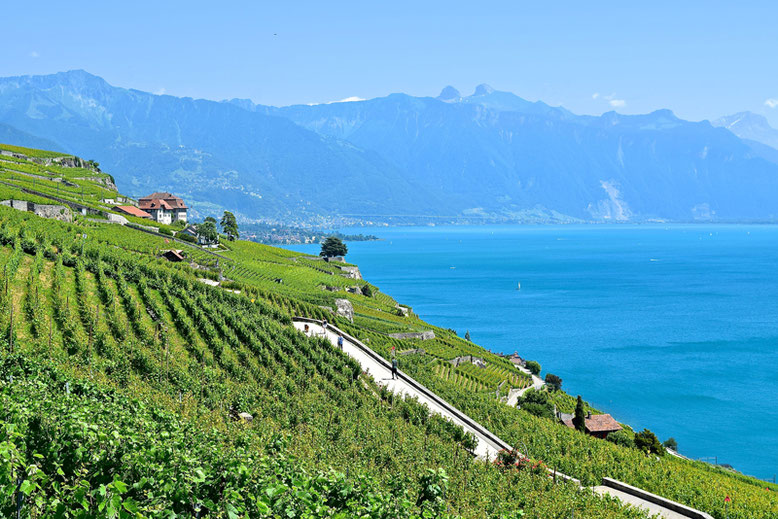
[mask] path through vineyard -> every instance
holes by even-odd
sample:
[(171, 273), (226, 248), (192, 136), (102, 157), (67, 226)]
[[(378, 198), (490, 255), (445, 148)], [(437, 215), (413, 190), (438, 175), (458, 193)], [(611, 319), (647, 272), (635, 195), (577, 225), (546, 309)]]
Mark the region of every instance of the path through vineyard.
[[(510, 450), (511, 446), (466, 415), (462, 413), (417, 382), (405, 374), (401, 374), (400, 378), (392, 380), (390, 363), (361, 342), (343, 332), (345, 353), (359, 362), (365, 372), (372, 376), (378, 384), (385, 386), (396, 394), (413, 396), (428, 406), (431, 412), (441, 415), (460, 426), (476, 437), (478, 443), (475, 452), (476, 456), (490, 461), (494, 460), (500, 450)], [(595, 492), (617, 498), (624, 502), (645, 510), (651, 517), (656, 514), (665, 519), (686, 519), (690, 517), (711, 517), (706, 514), (694, 515), (686, 515), (607, 486), (597, 486), (590, 489)], [(303, 318), (294, 318), (294, 327), (303, 333), (307, 325), (309, 335), (314, 336), (326, 337), (333, 345), (337, 345), (338, 330), (329, 325), (326, 334), (319, 321)], [(557, 476), (574, 481), (580, 485), (578, 480), (557, 473)], [(542, 380), (533, 376), (533, 383), (537, 379), (542, 387)]]
[[(456, 410), (409, 377), (404, 374), (399, 378), (393, 380), (391, 376), (391, 369), (387, 361), (362, 344), (358, 345), (348, 335), (344, 335), (344, 351), (360, 363), (363, 369), (375, 379), (376, 383), (386, 387), (396, 394), (413, 396), (428, 406), (431, 412), (441, 415), (455, 423), (474, 435), (478, 441), (475, 453), (478, 457), (491, 461), (495, 459), (499, 451), (505, 449), (508, 444), (487, 431), (470, 418)], [(323, 337), (324, 331), (320, 324), (304, 320), (295, 320), (295, 327), (302, 332), (307, 324), (312, 334)], [(327, 337), (330, 342), (337, 344), (338, 333), (328, 326)]]

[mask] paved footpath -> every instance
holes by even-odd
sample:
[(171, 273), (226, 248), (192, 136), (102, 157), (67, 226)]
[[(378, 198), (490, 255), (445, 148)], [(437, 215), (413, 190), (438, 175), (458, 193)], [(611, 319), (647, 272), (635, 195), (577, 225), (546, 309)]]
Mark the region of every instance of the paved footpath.
[(647, 511), (650, 517), (658, 515), (665, 519), (688, 519), (688, 517), (672, 510), (644, 500), (622, 491), (610, 487), (602, 486), (596, 486), (591, 489), (597, 493), (617, 498), (622, 502)]
[[(489, 461), (494, 460), (500, 450), (504, 449), (508, 444), (489, 434), (484, 434), (476, 422), (446, 403), (404, 374), (402, 378), (392, 379), (390, 366), (368, 353), (366, 349), (355, 345), (346, 337), (344, 343), (344, 352), (359, 362), (363, 370), (373, 377), (378, 384), (386, 387), (396, 394), (414, 397), (429, 407), (430, 411), (445, 417), (474, 435), (477, 439), (476, 456)], [(323, 337), (324, 333), (323, 327), (317, 324), (299, 322), (295, 321), (294, 325), (299, 330), (303, 331), (306, 324), (313, 335)], [(327, 332), (327, 339), (336, 346), (338, 335), (330, 327)]]
[[(363, 370), (373, 377), (377, 384), (386, 387), (396, 394), (414, 397), (429, 407), (430, 411), (445, 417), (474, 435), (477, 441), (475, 455), (483, 460), (493, 461), (500, 450), (512, 448), (508, 444), (466, 415), (449, 404), (401, 371), (401, 378), (392, 379), (390, 364), (367, 346), (344, 334), (344, 352), (359, 362)], [(590, 489), (595, 492), (617, 498), (625, 503), (645, 510), (649, 516), (658, 515), (665, 519), (684, 519), (688, 517), (679, 513), (619, 490), (605, 486), (598, 486)], [(332, 344), (337, 346), (338, 333), (329, 326), (326, 333), (322, 326), (316, 322), (295, 318), (294, 327), (303, 332), (307, 324), (310, 336), (326, 337)], [(540, 378), (533, 376), (533, 387), (542, 387), (543, 382)], [(559, 477), (568, 478), (580, 485), (578, 481), (558, 473)]]
[(543, 380), (537, 376), (531, 373), (528, 369), (518, 366), (517, 367), (519, 370), (531, 376), (532, 381), (531, 385), (521, 389), (516, 389), (509, 392), (508, 398), (506, 404), (510, 406), (515, 407), (518, 401), (518, 398), (528, 391), (530, 389), (540, 390), (545, 384)]

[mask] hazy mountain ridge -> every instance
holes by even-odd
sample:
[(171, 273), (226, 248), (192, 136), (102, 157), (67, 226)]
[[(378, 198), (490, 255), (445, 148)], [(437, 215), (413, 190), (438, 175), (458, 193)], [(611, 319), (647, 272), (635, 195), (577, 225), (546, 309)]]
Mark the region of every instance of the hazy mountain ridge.
[(248, 111), (218, 102), (154, 95), (139, 91), (113, 87), (100, 78), (80, 71), (52, 75), (0, 79), (0, 120), (27, 132), (56, 140), (68, 151), (95, 158), (116, 174), (117, 180), (136, 196), (162, 188), (174, 190), (190, 198), (195, 208), (232, 207), (247, 216), (257, 215), (287, 219), (302, 214), (373, 212), (381, 208), (369, 197), (346, 200), (331, 180), (336, 178), (361, 190), (371, 189), (380, 199), (406, 203), (396, 211), (420, 209), (430, 201), (420, 196), (415, 188), (376, 154), (302, 128), (286, 119)]
[(247, 218), (283, 220), (292, 224), (347, 214), (361, 220), (383, 220), (389, 215), (488, 217), (523, 221), (770, 220), (778, 216), (778, 168), (769, 149), (759, 148), (725, 129), (679, 119), (667, 109), (631, 117), (611, 112), (598, 116), (578, 116), (564, 109), (479, 85), (471, 96), (462, 96), (454, 87), (446, 87), (437, 98), (395, 94), (370, 100), (277, 108), (257, 105), (243, 98), (220, 102), (157, 95), (116, 87), (81, 70), (51, 75), (0, 79), (0, 121), (24, 132), (53, 141), (66, 151), (99, 160), (133, 196), (162, 189), (178, 192), (203, 214), (228, 206)]
[(488, 211), (515, 211), (539, 205), (581, 219), (627, 220), (664, 219), (680, 220), (773, 218), (778, 211), (770, 197), (776, 193), (777, 169), (760, 158), (737, 137), (704, 121), (697, 124), (679, 119), (666, 109), (643, 115), (627, 116), (609, 112), (599, 117), (574, 115), (564, 109), (522, 100), (512, 94), (480, 87), (472, 97), (457, 97), (455, 89), (447, 87), (440, 98), (416, 98), (401, 94), (359, 102), (287, 107), (267, 111), (281, 114), (310, 129), (344, 139), (383, 155), (426, 185), (445, 191), (460, 208), (480, 207)]

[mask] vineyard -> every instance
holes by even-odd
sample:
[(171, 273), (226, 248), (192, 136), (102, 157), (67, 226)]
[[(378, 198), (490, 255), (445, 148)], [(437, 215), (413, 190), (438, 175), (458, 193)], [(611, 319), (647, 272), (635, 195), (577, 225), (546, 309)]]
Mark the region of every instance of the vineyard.
[[(433, 414), (415, 400), (401, 399), (379, 386), (352, 359), (323, 339), (305, 337), (291, 327), (292, 315), (330, 320), (386, 357), (398, 354), (404, 371), (535, 459), (593, 485), (603, 476), (614, 477), (724, 518), (722, 495), (732, 496), (731, 519), (778, 517), (777, 487), (700, 463), (649, 457), (635, 450), (597, 440), (500, 403), (498, 394), (531, 382), (508, 361), (414, 316), (398, 315), (395, 301), (372, 286), (372, 297), (342, 290), (369, 283), (348, 278), (337, 266), (281, 249), (241, 241), (227, 242), (221, 259), (195, 247), (185, 248), (186, 262), (168, 263), (159, 252), (172, 246), (164, 237), (78, 215), (73, 223), (62, 223), (0, 205), (0, 517), (204, 517), (539, 518), (642, 518), (645, 514), (536, 472), (486, 464), (471, 457), (472, 438), (457, 426)], [(102, 181), (77, 179), (106, 176), (100, 173), (4, 156), (0, 157), (0, 179), (21, 187), (34, 180), (19, 173), (67, 175), (82, 188), (65, 193), (80, 203), (98, 205), (104, 189)], [(437, 338), (425, 341), (394, 339), (387, 332), (433, 330)], [(333, 313), (335, 298), (346, 298), (354, 305), (354, 323)], [(455, 368), (448, 360), (468, 354), (483, 359), (486, 367), (465, 363)], [(0, 146), (43, 161), (60, 155)], [(13, 186), (0, 184), (7, 198), (31, 200)], [(552, 396), (561, 408), (569, 408), (572, 397), (562, 393)], [(49, 193), (51, 180), (34, 179), (36, 190)]]

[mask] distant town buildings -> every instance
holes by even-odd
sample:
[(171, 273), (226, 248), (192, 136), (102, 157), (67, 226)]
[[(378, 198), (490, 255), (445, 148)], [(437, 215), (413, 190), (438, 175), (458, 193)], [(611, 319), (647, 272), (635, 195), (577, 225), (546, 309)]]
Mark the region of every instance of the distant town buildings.
[(155, 192), (148, 196), (139, 199), (139, 209), (149, 214), (154, 221), (165, 224), (170, 224), (177, 221), (187, 222), (187, 206), (182, 199), (168, 192)]

